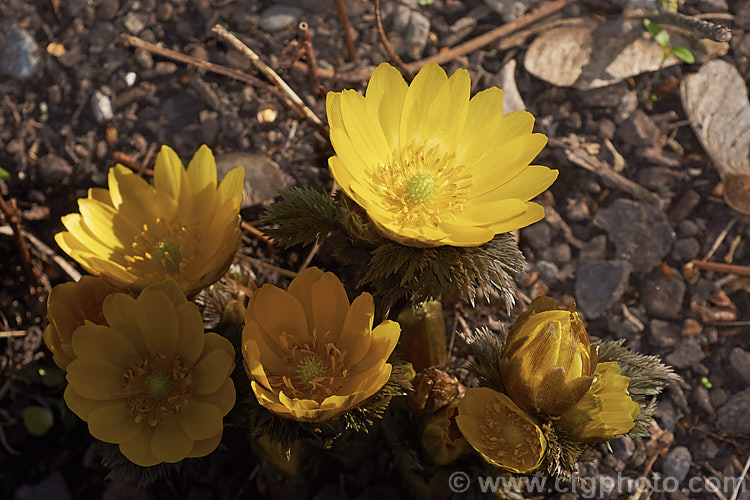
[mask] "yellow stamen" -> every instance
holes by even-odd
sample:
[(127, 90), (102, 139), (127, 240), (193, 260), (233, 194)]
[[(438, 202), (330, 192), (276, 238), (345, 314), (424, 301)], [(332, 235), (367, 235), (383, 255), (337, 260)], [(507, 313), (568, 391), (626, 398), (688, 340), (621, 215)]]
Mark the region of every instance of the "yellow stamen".
[(131, 368), (126, 371), (123, 377), (123, 389), (130, 394), (128, 401), (131, 415), (137, 424), (144, 420), (151, 426), (156, 426), (166, 415), (179, 413), (185, 406), (191, 393), (191, 375), (188, 369), (184, 367), (179, 359), (167, 359), (164, 355), (156, 354), (142, 360), (134, 360)]

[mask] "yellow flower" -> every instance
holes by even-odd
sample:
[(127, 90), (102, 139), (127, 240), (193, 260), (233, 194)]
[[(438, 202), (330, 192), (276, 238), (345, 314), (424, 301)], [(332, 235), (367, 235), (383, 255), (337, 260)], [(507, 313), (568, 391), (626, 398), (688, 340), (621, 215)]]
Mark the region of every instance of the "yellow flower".
[(47, 315), (48, 323), (44, 330), (44, 342), (53, 354), (53, 360), (58, 367), (65, 370), (67, 366), (75, 357), (72, 345), (72, 336), (74, 331), (86, 321), (101, 325), (106, 323), (102, 313), (102, 303), (109, 294), (119, 291), (100, 278), (89, 276), (84, 276), (77, 282), (67, 282), (55, 286), (49, 295), (47, 307)]
[(497, 234), (527, 226), (543, 218), (544, 208), (528, 201), (550, 187), (558, 172), (543, 166), (528, 166), (546, 144), (546, 136), (532, 133), (534, 117), (524, 110), (502, 115), (503, 91), (494, 87), (481, 91), (470, 100), (470, 78), (467, 70), (459, 69), (450, 77), (432, 61), (422, 68), (409, 87), (396, 69), (385, 63), (377, 67), (369, 81), (365, 98), (352, 89), (327, 95), (327, 110), (331, 141), (337, 155), (328, 160), (333, 177), (347, 195), (363, 208), (380, 230), (390, 238), (404, 244), (422, 247), (446, 245), (475, 246), (488, 242)]
[(568, 430), (575, 439), (588, 444), (594, 444), (609, 440), (618, 435), (628, 433), (633, 427), (636, 419), (640, 413), (640, 406), (628, 395), (629, 377), (621, 375), (620, 365), (616, 362), (605, 362), (598, 365), (594, 373), (595, 377), (590, 389), (578, 403), (562, 415), (559, 421), (559, 425)]
[(526, 411), (551, 415), (560, 415), (583, 397), (593, 381), (592, 373), (597, 361), (596, 347), (591, 346), (584, 326), (577, 313), (557, 309), (557, 305), (551, 298), (536, 298), (529, 306), (529, 310), (520, 317), (508, 335), (504, 352), (499, 364), (500, 375), (507, 393), (513, 401)]
[(400, 330), (398, 323), (387, 320), (373, 329), (374, 304), (371, 294), (363, 293), (350, 304), (344, 287), (335, 275), (313, 267), (303, 271), (292, 281), (287, 292), (268, 283), (256, 291), (248, 304), (242, 338), (245, 367), (259, 403), (278, 416), (302, 421), (319, 422), (335, 417), (357, 406), (384, 386), (391, 374), (391, 365), (386, 362), (398, 341)]
[(150, 185), (135, 173), (121, 165), (111, 168), (108, 177), (109, 189), (91, 188), (87, 198), (78, 200), (80, 213), (68, 214), (61, 219), (67, 231), (59, 232), (55, 238), (60, 247), (92, 274), (101, 276), (119, 287), (140, 290), (167, 277), (175, 279), (184, 293), (190, 296), (219, 278), (231, 263), (240, 239), (239, 217), (244, 171), (241, 166), (229, 172), (218, 187), (215, 161), (209, 147), (201, 146), (186, 170), (173, 150), (164, 145), (157, 157), (154, 172), (154, 186)]
[(137, 299), (122, 293), (112, 293), (103, 302), (103, 314), (109, 327), (88, 322), (74, 331), (72, 344), (76, 359), (69, 364), (64, 398), (69, 408), (87, 423), (91, 434), (101, 441), (118, 444), (121, 451), (128, 460), (140, 466), (151, 466), (164, 462), (177, 462), (188, 457), (201, 457), (211, 452), (218, 446), (223, 432), (222, 420), (235, 403), (235, 388), (230, 376), (234, 366), (234, 349), (229, 341), (214, 333), (204, 333), (202, 319), (198, 307), (187, 300), (173, 279), (168, 279), (142, 291)]
[(543, 459), (547, 445), (546, 439), (533, 418), (518, 407), (506, 395), (485, 387), (469, 388), (465, 395), (459, 402), (459, 414), (456, 418), (456, 422), (461, 432), (474, 449), (479, 452), (486, 461), (496, 466), (518, 473), (528, 473), (539, 467)]

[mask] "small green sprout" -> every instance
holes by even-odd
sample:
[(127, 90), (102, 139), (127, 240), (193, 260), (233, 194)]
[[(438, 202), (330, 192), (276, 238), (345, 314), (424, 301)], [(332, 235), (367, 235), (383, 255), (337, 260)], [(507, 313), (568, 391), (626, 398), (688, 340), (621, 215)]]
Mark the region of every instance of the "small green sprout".
[(429, 6), (433, 4), (433, 0), (419, 0), (419, 2), (418, 2), (420, 6)]
[(54, 418), (52, 412), (47, 408), (40, 406), (29, 406), (24, 409), (22, 413), (24, 425), (29, 433), (38, 437), (44, 435), (54, 425)]
[(1, 166), (0, 169), (0, 180), (10, 180), (11, 177), (9, 172), (3, 168)]
[(706, 376), (702, 376), (700, 379), (701, 384), (707, 389), (712, 389), (712, 384), (710, 381)]
[(663, 48), (663, 60), (668, 59), (671, 55), (683, 62), (688, 64), (692, 64), (695, 62), (695, 58), (689, 49), (683, 46), (678, 46), (670, 47), (669, 38), (669, 34), (658, 25), (649, 19), (643, 19), (643, 25), (657, 43)]

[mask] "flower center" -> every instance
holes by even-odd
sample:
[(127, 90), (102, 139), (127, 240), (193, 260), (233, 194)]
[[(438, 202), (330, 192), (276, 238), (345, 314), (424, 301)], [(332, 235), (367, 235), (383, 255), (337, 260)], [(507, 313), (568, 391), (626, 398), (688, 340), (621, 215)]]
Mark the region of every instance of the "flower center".
[(314, 338), (309, 343), (300, 343), (284, 331), (279, 340), (285, 348), (285, 363), (289, 370), (285, 373), (268, 375), (269, 383), (276, 392), (283, 391), (289, 398), (310, 399), (320, 402), (340, 389), (342, 384), (341, 380), (347, 376), (348, 370), (344, 363), (346, 352), (341, 350), (333, 343)]
[(327, 375), (327, 366), (322, 362), (318, 356), (314, 355), (310, 355), (301, 359), (297, 365), (296, 371), (298, 380), (306, 386), (311, 386), (311, 382), (316, 379), (321, 378)]
[(165, 271), (170, 274), (176, 274), (179, 270), (181, 259), (181, 254), (179, 245), (177, 243), (170, 241), (159, 241), (156, 245), (153, 252), (155, 258), (162, 268)]
[(454, 153), (448, 154), (438, 145), (430, 145), (413, 143), (393, 153), (391, 160), (377, 166), (372, 173), (372, 182), (389, 209), (398, 214), (402, 226), (410, 226), (431, 225), (437, 227), (445, 216), (449, 216), (463, 209), (472, 183), (471, 176), (463, 165), (457, 164)]
[(134, 360), (131, 366), (125, 373), (123, 377), (123, 389), (130, 394), (128, 401), (130, 412), (136, 423), (144, 421), (153, 427), (157, 426), (162, 419), (171, 414), (178, 414), (188, 402), (192, 387), (191, 374), (189, 370), (183, 366), (179, 358), (171, 360), (160, 354), (153, 354), (142, 360)]
[(168, 276), (176, 276), (197, 258), (199, 244), (201, 237), (197, 223), (183, 226), (177, 219), (168, 222), (161, 218), (157, 218), (155, 222), (150, 224), (143, 224), (142, 231), (134, 236), (130, 250), (125, 250), (124, 260), (127, 270), (144, 281), (151, 282), (159, 281)]
[(498, 401), (486, 408), (484, 425), (479, 426), (488, 449), (490, 457), (501, 463), (509, 465), (521, 470), (535, 466), (542, 451), (534, 425), (525, 418), (505, 406)]

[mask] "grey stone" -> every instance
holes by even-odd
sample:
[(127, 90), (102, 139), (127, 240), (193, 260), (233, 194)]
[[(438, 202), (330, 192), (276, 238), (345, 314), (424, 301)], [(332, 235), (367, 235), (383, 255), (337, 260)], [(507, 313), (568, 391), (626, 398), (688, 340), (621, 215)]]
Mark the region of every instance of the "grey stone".
[(668, 275), (659, 272), (655, 275), (647, 277), (642, 290), (641, 302), (645, 307), (648, 313), (659, 318), (672, 319), (677, 317), (682, 307), (682, 304), (686, 289), (686, 285), (678, 272)]
[(750, 384), (750, 353), (739, 347), (735, 347), (732, 351), (729, 357), (731, 367), (738, 376), (743, 379), (745, 383)]
[(578, 268), (575, 286), (575, 294), (578, 306), (590, 318), (595, 318), (599, 316), (621, 298), (627, 287), (631, 269), (631, 265), (626, 261), (615, 261), (581, 262)]
[(91, 99), (91, 105), (95, 120), (101, 124), (113, 119), (114, 115), (110, 98), (104, 93), (98, 90), (94, 92), (94, 93)]
[(672, 256), (676, 261), (685, 262), (695, 259), (698, 255), (700, 251), (700, 244), (697, 239), (690, 237), (682, 238), (676, 241), (672, 250)]
[(677, 231), (680, 236), (684, 238), (696, 236), (700, 232), (700, 227), (696, 223), (688, 219), (680, 221)]
[(39, 159), (38, 166), (38, 172), (41, 179), (45, 184), (52, 185), (60, 183), (71, 175), (73, 171), (73, 169), (67, 161), (60, 157), (53, 154), (49, 154)]
[(629, 145), (640, 147), (651, 146), (657, 143), (661, 134), (659, 129), (650, 117), (640, 110), (635, 110), (629, 118), (623, 122), (617, 132), (616, 136)]
[(715, 388), (711, 390), (710, 395), (712, 406), (719, 407), (723, 405), (727, 402), (728, 398), (726, 391), (720, 388)]
[(37, 73), (40, 67), (39, 48), (33, 37), (25, 30), (17, 26), (12, 26), (5, 41), (5, 45), (2, 53), (0, 56), (0, 72), (11, 77), (21, 80), (29, 79)]
[(398, 32), (404, 32), (409, 24), (412, 12), (412, 8), (411, 10), (407, 5), (401, 4), (397, 5), (393, 15), (392, 22), (392, 30)]
[(544, 260), (539, 260), (535, 265), (543, 282), (547, 284), (551, 284), (558, 281), (558, 277), (559, 269), (554, 263)]
[(684, 446), (678, 446), (669, 451), (662, 464), (662, 470), (665, 477), (673, 477), (680, 483), (685, 479), (690, 469), (692, 462), (692, 456), (688, 448)]
[(615, 123), (619, 125), (629, 118), (638, 107), (638, 98), (635, 90), (624, 93), (615, 111), (614, 118)]
[(522, 229), (521, 232), (521, 239), (527, 243), (531, 248), (539, 250), (546, 248), (550, 245), (552, 237), (550, 226), (545, 222), (542, 221)]
[(750, 412), (750, 389), (746, 389), (730, 398), (727, 403), (720, 407), (717, 412), (716, 427), (720, 433), (733, 435), (736, 434), (750, 434), (750, 418), (747, 417)]
[(277, 164), (265, 156), (261, 155), (242, 153), (219, 154), (216, 158), (217, 170), (221, 179), (229, 171), (238, 166), (243, 166), (245, 171), (242, 208), (248, 207), (260, 204), (270, 204), (277, 195), (279, 191), (291, 186), (294, 182), (292, 178), (283, 172)]
[(116, 14), (119, 9), (119, 0), (100, 0), (96, 7), (96, 16), (99, 21), (109, 21), (115, 18)]
[(619, 257), (624, 258), (630, 261), (634, 272), (645, 272), (649, 271), (662, 261), (669, 251), (675, 239), (675, 235), (664, 212), (657, 208), (647, 204), (625, 199), (618, 199), (610, 206), (598, 212), (594, 220), (594, 224), (604, 229), (616, 246)]
[(673, 404), (669, 399), (664, 399), (659, 401), (654, 415), (659, 422), (661, 428), (668, 431), (674, 431), (677, 423), (678, 418)]
[(702, 385), (697, 385), (692, 394), (694, 403), (700, 408), (708, 415), (713, 415), (714, 411), (715, 411), (710, 399), (710, 395), (707, 388)]
[(275, 4), (265, 10), (261, 13), (260, 28), (265, 31), (269, 32), (273, 32), (281, 30), (295, 23), (304, 12), (301, 8), (285, 5)]
[(677, 368), (690, 368), (702, 361), (706, 356), (701, 347), (700, 343), (695, 339), (684, 339), (674, 351), (665, 358), (666, 362)]
[(491, 8), (501, 16), (505, 22), (510, 22), (522, 16), (528, 9), (531, 3), (531, 0), (484, 0), (485, 4)]
[(656, 319), (652, 319), (649, 323), (649, 328), (648, 330), (652, 343), (660, 347), (671, 347), (677, 345), (680, 339), (680, 329), (679, 325), (662, 320)]
[(571, 249), (569, 245), (565, 243), (561, 243), (548, 248), (544, 249), (542, 253), (542, 259), (553, 262), (558, 265), (563, 265), (571, 260)]
[(628, 462), (635, 450), (635, 442), (630, 436), (624, 435), (616, 438), (610, 442), (613, 452), (615, 457), (624, 462)]
[(131, 34), (136, 35), (142, 31), (145, 27), (148, 21), (148, 15), (144, 12), (139, 12), (129, 11), (124, 17), (124, 26)]
[(428, 40), (430, 29), (430, 20), (418, 11), (412, 11), (409, 22), (404, 35), (408, 54), (411, 58), (416, 59), (420, 58)]
[(598, 260), (603, 260), (606, 255), (606, 247), (607, 239), (605, 235), (599, 235), (590, 239), (581, 249), (579, 255), (579, 261), (582, 262)]

